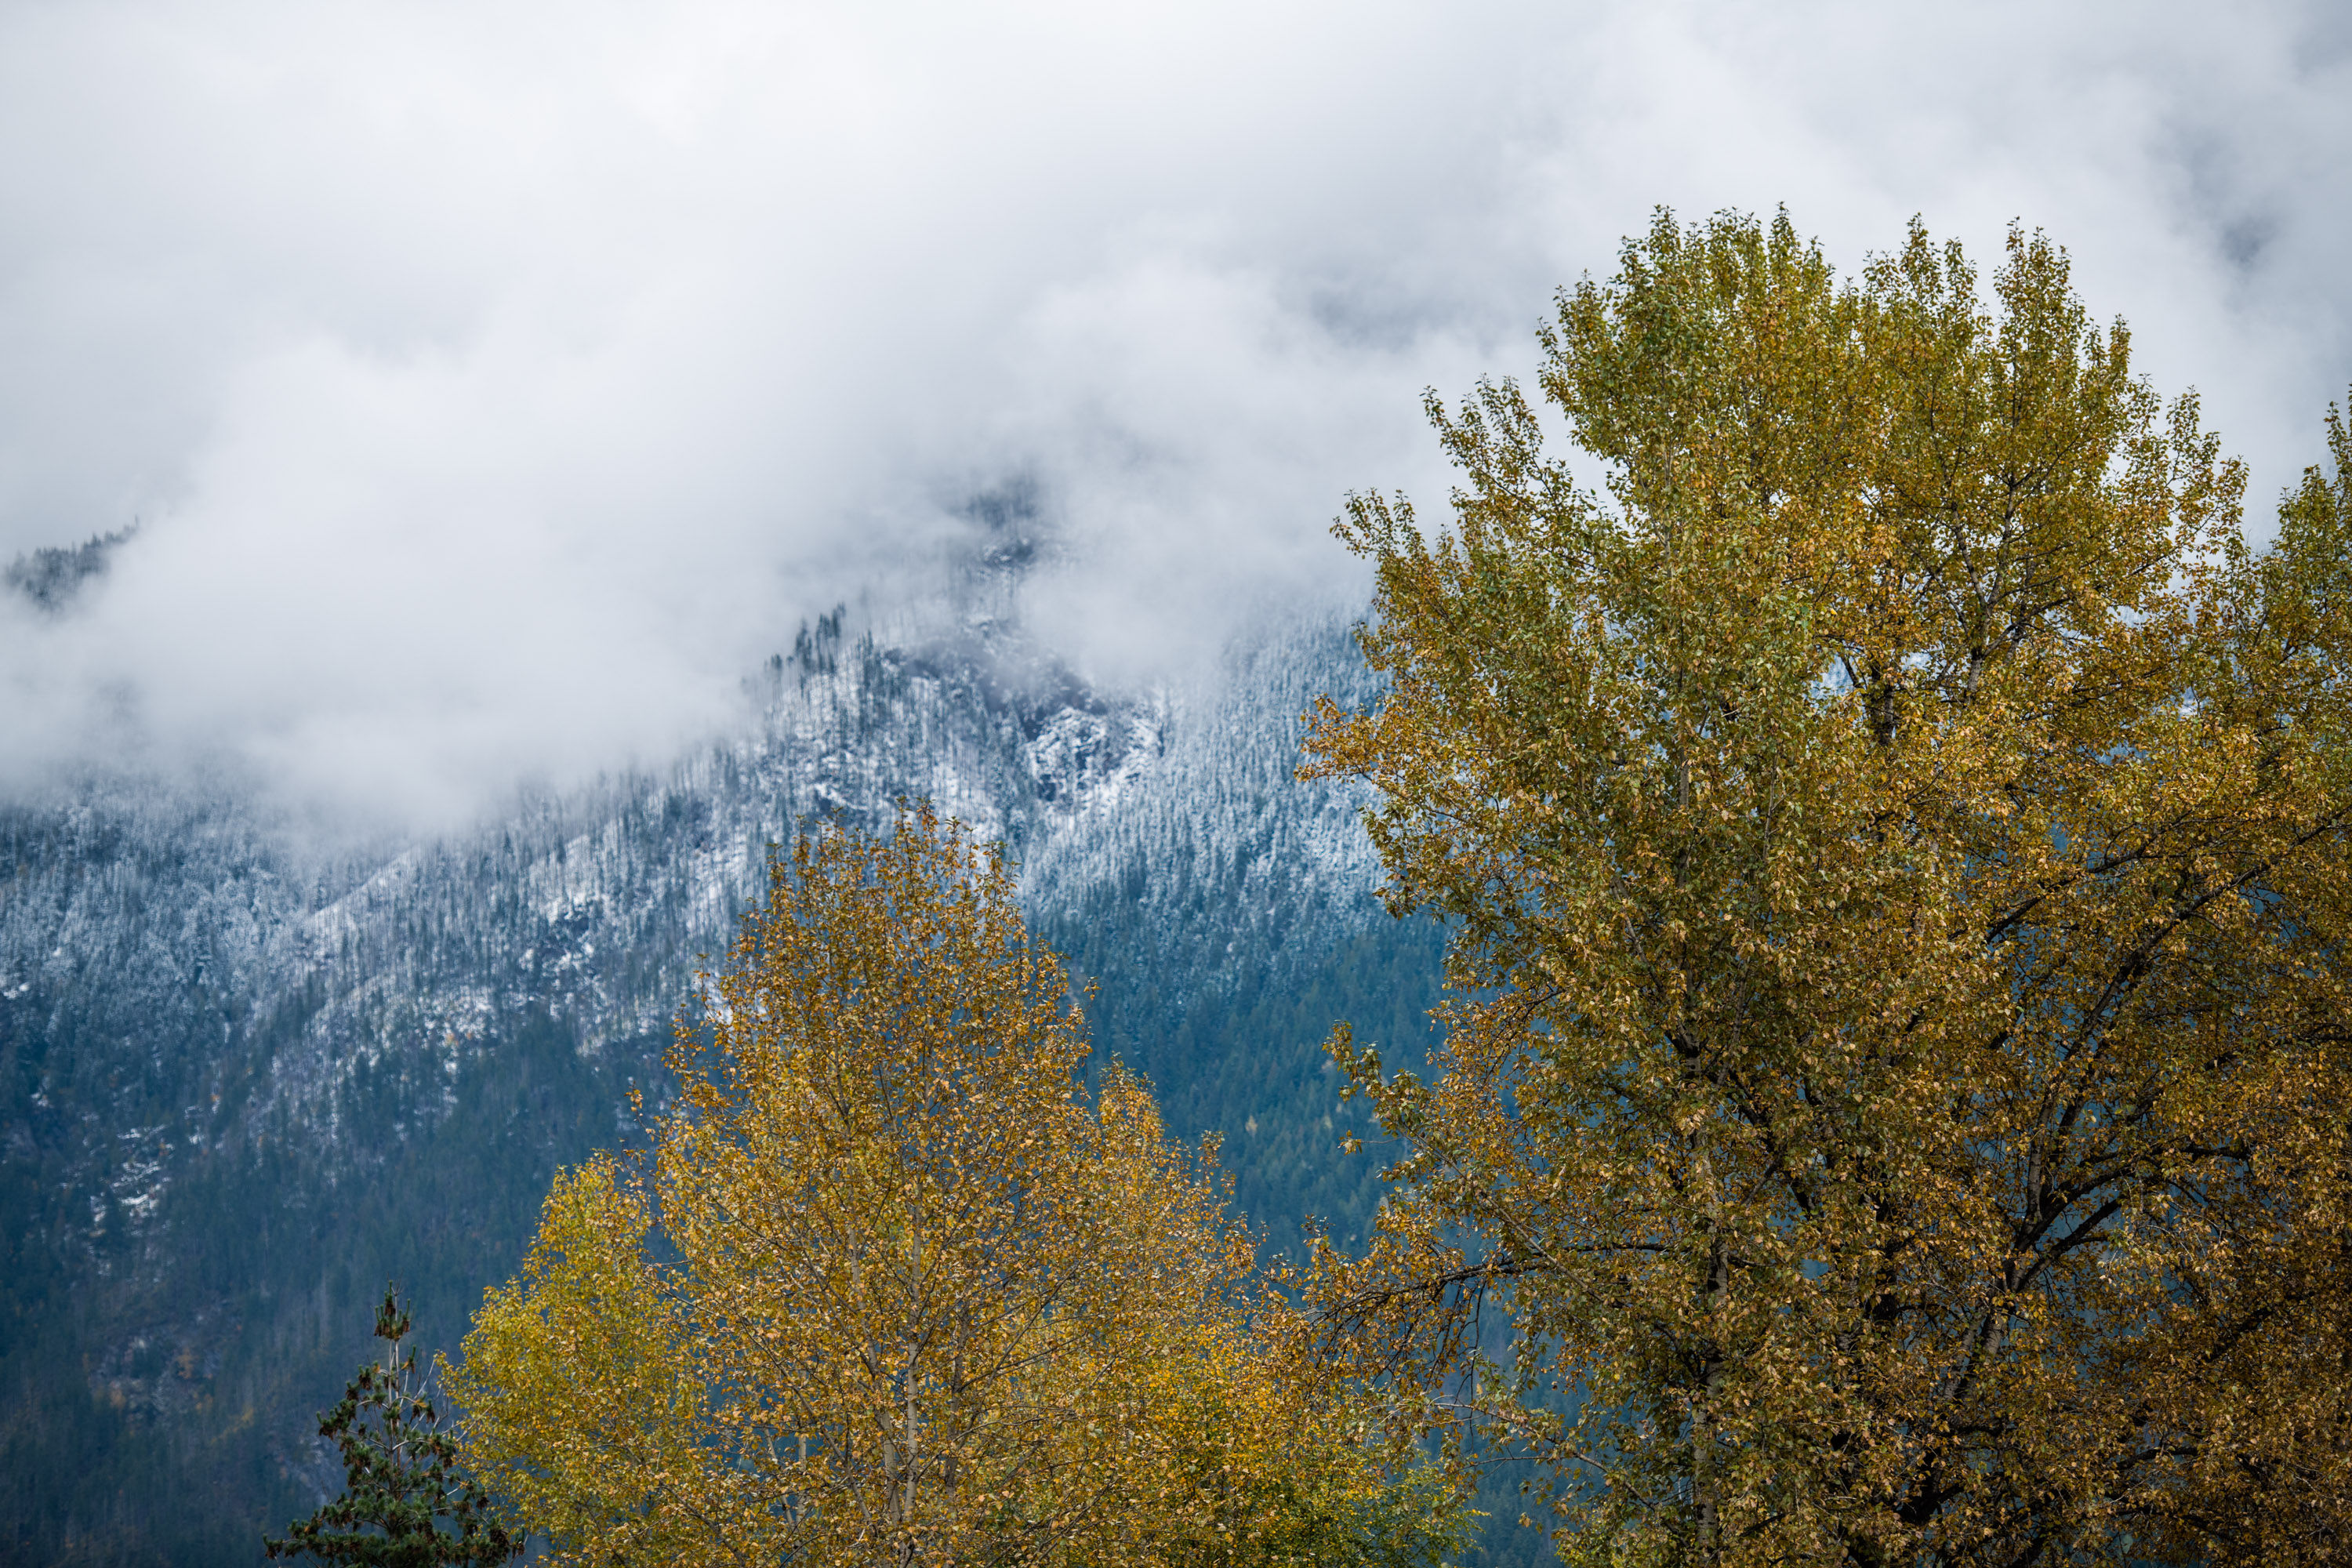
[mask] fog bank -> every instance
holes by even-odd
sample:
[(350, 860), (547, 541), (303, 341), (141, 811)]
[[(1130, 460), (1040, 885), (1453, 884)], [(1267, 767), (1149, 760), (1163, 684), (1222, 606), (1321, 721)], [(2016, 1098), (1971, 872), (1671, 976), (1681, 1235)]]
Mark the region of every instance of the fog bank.
[(1362, 589), (1325, 529), (1349, 488), (1405, 487), (1434, 508), (1446, 483), (1417, 395), (1528, 369), (1551, 289), (1609, 262), (1656, 203), (1689, 215), (1785, 203), (1845, 268), (1895, 242), (1913, 212), (1988, 258), (2013, 216), (2068, 244), (2093, 309), (2126, 316), (2160, 388), (2201, 387), (2209, 417), (2255, 466), (2255, 512), (2319, 450), (2319, 413), (2352, 374), (2352, 21), (2325, 5), (1916, 7), (1693, 5), (907, 5), (121, 3), (0, 10), (0, 558), (137, 525), (105, 573), (60, 612), (0, 594), (0, 791), (94, 761), (242, 770), (296, 801), (388, 823), (449, 823), (516, 787), (659, 758), (729, 720), (743, 673), (833, 602), (922, 581), (969, 531), (972, 494), (1026, 482), (1066, 552), (1030, 607), (1076, 662), (1112, 680), (1184, 662), (1265, 606)]

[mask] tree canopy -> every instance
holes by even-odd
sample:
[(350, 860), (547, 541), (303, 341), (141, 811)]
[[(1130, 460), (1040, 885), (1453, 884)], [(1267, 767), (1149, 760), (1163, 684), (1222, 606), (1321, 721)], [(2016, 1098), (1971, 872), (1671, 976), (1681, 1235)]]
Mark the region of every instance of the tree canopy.
[(1027, 939), (1007, 865), (919, 805), (884, 839), (840, 830), (797, 842), (710, 988), (708, 1028), (682, 1026), (669, 1060), (683, 1087), (676, 1110), (654, 1120), (651, 1163), (602, 1156), (558, 1179), (521, 1278), (489, 1293), (449, 1382), (464, 1406), (468, 1458), (563, 1562), (913, 1563), (1423, 1562), (1454, 1541), (1460, 1511), (1432, 1484), (1388, 1471), (1332, 1385), (1298, 1357), (1298, 1317), (1264, 1286), (1210, 1158), (1172, 1143), (1143, 1084), (1114, 1065), (1087, 1093), (1086, 1029), (1055, 955)]
[[(1306, 772), (1367, 782), (1391, 904), (1450, 922), (1448, 1046), (1431, 1081), (1393, 1076), (1341, 1033), (1337, 1054), (1408, 1151), (1370, 1257), (1325, 1259), (1326, 1321), (1364, 1364), (1395, 1373), (1435, 1412), (1532, 1454), (1562, 1481), (1562, 1551), (1591, 1563), (2336, 1562), (2352, 1519), (2352, 1048), (2343, 952), (2351, 910), (2352, 445), (2331, 415), (2333, 464), (2288, 494), (2275, 542), (2256, 551), (2241, 532), (2242, 478), (2189, 395), (2166, 403), (2132, 369), (2128, 331), (2094, 321), (2047, 237), (2013, 231), (1987, 299), (1968, 257), (1922, 230), (1846, 279), (1781, 216), (1682, 225), (1663, 213), (1610, 278), (1561, 294), (1539, 385), (1580, 455), (1548, 449), (1536, 405), (1508, 381), (1428, 410), (1460, 474), (1450, 526), (1426, 531), (1402, 499), (1356, 498), (1338, 531), (1379, 573), (1363, 650), (1393, 686), (1367, 710), (1319, 708)], [(1514, 1324), (1502, 1364), (1476, 1365), (1482, 1303)]]

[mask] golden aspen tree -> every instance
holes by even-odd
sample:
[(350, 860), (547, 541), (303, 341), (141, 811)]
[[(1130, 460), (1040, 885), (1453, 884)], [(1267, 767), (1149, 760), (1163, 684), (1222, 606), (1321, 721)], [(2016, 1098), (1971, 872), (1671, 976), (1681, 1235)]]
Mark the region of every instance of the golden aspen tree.
[[(1337, 531), (1379, 574), (1363, 650), (1393, 684), (1368, 711), (1319, 706), (1303, 773), (1366, 781), (1391, 906), (1450, 922), (1448, 1047), (1426, 1083), (1338, 1035), (1334, 1052), (1407, 1149), (1370, 1254), (1323, 1259), (1325, 1319), (1340, 1346), (1451, 1419), (1550, 1468), (1570, 1561), (1621, 1564), (2324, 1563), (2352, 1556), (2352, 1079), (2345, 942), (2352, 931), (2352, 447), (2332, 416), (2333, 478), (2312, 470), (2262, 552), (2241, 537), (2241, 477), (2186, 396), (2167, 405), (2131, 369), (2127, 331), (2092, 321), (2055, 245), (2013, 230), (1988, 301), (1963, 251), (1922, 232), (1846, 280), (1788, 222), (1727, 216), (1687, 228), (1663, 213), (1611, 279), (1562, 293), (1539, 384), (1588, 468), (1547, 450), (1537, 408), (1509, 382), (1429, 411), (1460, 474), (1450, 527), (1425, 533), (1403, 500), (1354, 499)], [(1487, 1363), (1470, 1325), (1483, 1305), (1513, 1323), (1510, 1353)]]
[[(655, 1121), (651, 1168), (604, 1156), (558, 1178), (521, 1278), (489, 1293), (448, 1382), (463, 1405), (468, 1460), (566, 1563), (894, 1564), (1427, 1562), (1451, 1542), (1459, 1515), (1444, 1497), (1384, 1470), (1339, 1402), (1296, 1355), (1297, 1316), (1256, 1280), (1251, 1240), (1209, 1163), (1170, 1141), (1143, 1084), (1114, 1066), (1085, 1091), (1086, 1028), (1054, 954), (1029, 942), (1002, 855), (978, 855), (959, 826), (918, 805), (884, 839), (840, 830), (796, 844), (713, 984), (707, 1034), (682, 1027), (669, 1059), (684, 1088), (675, 1111)], [(1422, 1515), (1397, 1517), (1399, 1497), (1428, 1498)]]

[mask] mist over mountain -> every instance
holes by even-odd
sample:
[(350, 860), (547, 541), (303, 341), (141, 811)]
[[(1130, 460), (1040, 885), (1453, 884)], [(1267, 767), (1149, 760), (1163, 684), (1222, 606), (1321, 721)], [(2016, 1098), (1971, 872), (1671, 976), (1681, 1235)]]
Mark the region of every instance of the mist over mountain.
[(102, 579), (114, 551), (130, 540), (128, 531), (93, 537), (78, 546), (45, 547), (20, 555), (0, 573), (0, 584), (23, 595), (25, 600), (42, 611), (58, 615), (75, 603), (93, 580)]
[(1360, 601), (1363, 585), (1323, 531), (1349, 488), (1402, 488), (1433, 507), (1446, 482), (1417, 396), (1529, 368), (1550, 290), (1597, 270), (1662, 202), (1688, 216), (1780, 204), (1849, 270), (1920, 216), (1990, 264), (2013, 219), (2071, 247), (2086, 298), (2130, 319), (2141, 363), (2169, 389), (2194, 384), (2263, 498), (2315, 456), (2314, 422), (2352, 356), (2352, 299), (2339, 261), (2352, 237), (2352, 47), (2341, 6), (2294, 0), (2234, 6), (1990, 4), (1956, 18), (1845, 3), (1236, 6), (584, 5), (402, 5), (74, 0), (0, 11), (0, 562), (139, 526), (67, 616), (0, 595), (0, 789), (17, 795), (92, 765), (238, 776), (339, 832), (457, 828), (512, 796), (669, 761), (735, 723), (740, 675), (835, 603), (888, 595), (953, 552), (971, 494), (1029, 482), (1068, 547), (1024, 589), (1034, 633), (1090, 679), (1129, 685), (1205, 663), (1263, 614)]
[(511, 1275), (555, 1168), (639, 1137), (630, 1090), (665, 1103), (662, 1050), (699, 994), (695, 975), (764, 886), (769, 848), (804, 824), (886, 824), (898, 798), (925, 795), (1019, 858), (1033, 928), (1099, 989), (1089, 1005), (1097, 1049), (1147, 1074), (1182, 1134), (1223, 1133), (1241, 1204), (1282, 1247), (1308, 1215), (1360, 1235), (1377, 1195), (1377, 1152), (1344, 1156), (1339, 1141), (1371, 1130), (1339, 1099), (1319, 1043), (1339, 1016), (1410, 1054), (1425, 1049), (1439, 955), (1434, 928), (1390, 920), (1372, 899), (1376, 870), (1348, 795), (1293, 782), (1297, 716), (1318, 691), (1360, 700), (1371, 690), (1339, 618), (1303, 618), (1260, 627), (1190, 683), (1108, 689), (1083, 680), (1025, 630), (1013, 608), (1041, 552), (1019, 501), (978, 509), (979, 541), (942, 594), (874, 621), (845, 606), (811, 620), (751, 679), (741, 727), (670, 765), (519, 799), (501, 818), (464, 832), (361, 844), (307, 836), (266, 797), (184, 777), (89, 773), (50, 799), (0, 808), (0, 1541), (21, 1561), (249, 1563), (263, 1530), (316, 1504), (337, 1480), (313, 1422), (362, 1347), (370, 1300), (392, 1278), (412, 1293), (427, 1343), (451, 1349), (484, 1289)]

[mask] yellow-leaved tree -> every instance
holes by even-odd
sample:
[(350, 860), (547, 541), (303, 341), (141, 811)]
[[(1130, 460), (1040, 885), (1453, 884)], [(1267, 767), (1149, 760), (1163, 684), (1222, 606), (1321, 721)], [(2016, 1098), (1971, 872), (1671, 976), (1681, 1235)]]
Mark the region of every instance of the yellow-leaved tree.
[[(1588, 467), (1548, 451), (1536, 409), (1507, 382), (1432, 415), (1461, 475), (1451, 527), (1424, 533), (1402, 501), (1357, 500), (1339, 530), (1379, 571), (1363, 649), (1394, 684), (1369, 710), (1319, 710), (1307, 772), (1369, 781), (1392, 903), (1452, 921), (1450, 1044), (1433, 1081), (1390, 1077), (1342, 1036), (1337, 1052), (1408, 1151), (1370, 1256), (1326, 1259), (1325, 1304), (1341, 1344), (1555, 1470), (1570, 1558), (1621, 1564), (2326, 1563), (2352, 1554), (2352, 443), (2331, 418), (2334, 468), (2291, 491), (2268, 549), (2241, 538), (2241, 479), (2186, 397), (2167, 405), (2131, 371), (2126, 331), (2091, 320), (2053, 244), (2014, 232), (1988, 300), (1963, 252), (1922, 232), (1845, 280), (1788, 223), (1727, 216), (1687, 228), (1663, 214), (1611, 279), (1563, 293), (1540, 381)], [(1515, 1323), (1513, 1352), (1465, 1377), (1481, 1301)]]
[(797, 843), (715, 981), (707, 1032), (682, 1026), (669, 1060), (683, 1087), (675, 1110), (654, 1121), (651, 1165), (604, 1156), (559, 1176), (521, 1278), (489, 1293), (446, 1383), (463, 1408), (467, 1458), (565, 1563), (890, 1564), (1431, 1562), (1457, 1538), (1461, 1510), (1429, 1480), (1384, 1469), (1334, 1386), (1298, 1355), (1298, 1317), (1254, 1276), (1251, 1237), (1227, 1209), (1207, 1148), (1193, 1155), (1168, 1140), (1145, 1086), (1114, 1066), (1085, 1089), (1086, 1029), (1055, 956), (1028, 940), (1005, 862), (919, 805), (886, 838), (837, 830)]

